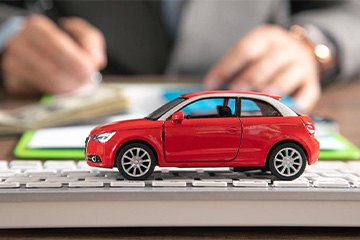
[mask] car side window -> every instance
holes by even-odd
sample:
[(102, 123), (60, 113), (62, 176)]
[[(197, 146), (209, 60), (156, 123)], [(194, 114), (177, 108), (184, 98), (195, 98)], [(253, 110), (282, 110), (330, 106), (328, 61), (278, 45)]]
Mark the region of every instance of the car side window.
[(236, 105), (236, 98), (205, 98), (207, 99), (202, 99), (194, 102), (186, 106), (179, 111), (183, 111), (185, 118), (191, 119), (194, 118), (215, 118), (232, 117), (236, 117), (235, 107)]
[(270, 104), (260, 100), (250, 99), (241, 99), (240, 116), (243, 117), (270, 117), (281, 116), (281, 114), (271, 105)]

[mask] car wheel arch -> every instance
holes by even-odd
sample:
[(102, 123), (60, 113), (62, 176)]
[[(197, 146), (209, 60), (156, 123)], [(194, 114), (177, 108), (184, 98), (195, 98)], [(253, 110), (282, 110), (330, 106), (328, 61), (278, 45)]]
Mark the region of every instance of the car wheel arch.
[(117, 159), (119, 154), (123, 148), (130, 144), (135, 143), (141, 143), (147, 145), (153, 152), (155, 156), (156, 160), (156, 165), (158, 165), (158, 161), (159, 157), (157, 152), (153, 145), (146, 141), (138, 139), (134, 139), (129, 141), (128, 141), (124, 143), (120, 146), (116, 152), (114, 159), (114, 167), (117, 167), (116, 160)]
[(300, 147), (301, 147), (305, 154), (307, 159), (309, 159), (308, 153), (302, 144), (294, 140), (292, 140), (286, 139), (288, 140), (283, 140), (278, 142), (271, 147), (267, 153), (266, 158), (266, 163), (265, 165), (267, 169), (269, 166), (269, 159), (270, 155), (273, 150), (274, 149), (278, 146), (285, 143), (292, 143), (298, 145)]

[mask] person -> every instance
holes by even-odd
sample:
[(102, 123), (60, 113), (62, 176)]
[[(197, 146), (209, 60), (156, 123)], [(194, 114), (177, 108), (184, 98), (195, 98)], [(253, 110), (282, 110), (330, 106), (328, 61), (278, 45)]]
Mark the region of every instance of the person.
[(20, 94), (45, 93), (58, 94), (70, 92), (89, 83), (93, 73), (101, 70), (105, 74), (143, 74), (204, 75), (204, 88), (211, 89), (218, 89), (227, 85), (231, 90), (246, 91), (257, 91), (274, 94), (292, 95), (303, 112), (310, 112), (321, 95), (321, 87), (337, 79), (345, 80), (353, 78), (359, 73), (360, 33), (355, 30), (360, 22), (360, 2), (348, 0), (328, 1), (287, 1), (283, 0), (263, 1), (254, 1), (250, 0), (238, 1), (165, 0), (161, 1), (65, 1), (37, 0), (35, 1), (2, 1), (0, 8), (0, 36), (1, 64), (4, 86), (7, 91)]

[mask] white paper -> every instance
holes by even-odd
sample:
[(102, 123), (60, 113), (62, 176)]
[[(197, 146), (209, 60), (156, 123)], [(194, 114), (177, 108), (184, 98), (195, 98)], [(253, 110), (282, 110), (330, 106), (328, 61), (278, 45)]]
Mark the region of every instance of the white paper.
[[(80, 126), (59, 127), (53, 128), (49, 128), (36, 130), (33, 136), (28, 144), (28, 148), (84, 148), (85, 144), (85, 138), (89, 135), (91, 130), (98, 125), (82, 125)], [(137, 114), (122, 114), (124, 115), (113, 116), (108, 118), (108, 122), (121, 121), (121, 120), (134, 119), (138, 118), (143, 117), (143, 115)]]

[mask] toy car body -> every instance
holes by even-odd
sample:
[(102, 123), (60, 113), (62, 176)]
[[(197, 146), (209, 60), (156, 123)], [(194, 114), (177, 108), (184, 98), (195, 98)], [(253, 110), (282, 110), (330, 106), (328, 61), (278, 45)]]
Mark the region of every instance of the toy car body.
[(315, 130), (313, 121), (308, 117), (299, 115), (280, 101), (279, 97), (256, 93), (233, 92), (227, 91), (218, 91), (214, 92), (201, 92), (185, 94), (164, 105), (143, 119), (121, 121), (100, 126), (92, 130), (86, 141), (86, 158), (89, 166), (110, 168), (117, 167), (125, 179), (136, 180), (147, 179), (152, 173), (156, 164), (160, 167), (233, 167), (237, 170), (258, 168), (271, 171), (274, 176), (282, 180), (293, 180), (302, 174), (307, 164), (311, 165), (316, 161), (319, 155), (319, 143), (314, 136)]

